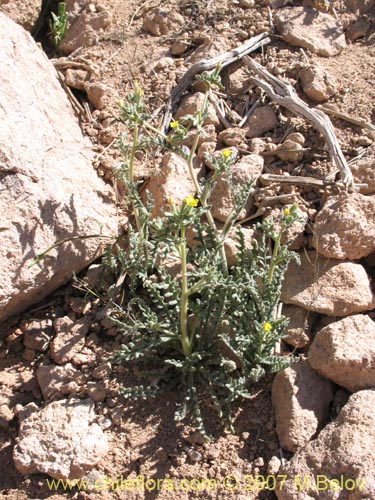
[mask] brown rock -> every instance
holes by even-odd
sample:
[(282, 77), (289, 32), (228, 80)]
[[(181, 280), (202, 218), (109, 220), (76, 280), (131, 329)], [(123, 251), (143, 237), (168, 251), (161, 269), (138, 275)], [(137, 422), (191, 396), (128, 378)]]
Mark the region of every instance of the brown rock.
[[(306, 224), (308, 220), (308, 215), (306, 209), (302, 206), (297, 208), (297, 214), (299, 218), (286, 228), (284, 229), (281, 240), (281, 244), (287, 244), (290, 250), (297, 250), (305, 245), (305, 237), (304, 233)], [(285, 205), (283, 208), (277, 207), (270, 210), (266, 218), (264, 219), (272, 220), (276, 233), (281, 232), (281, 225), (282, 211), (287, 208), (291, 209), (292, 205)]]
[(112, 89), (108, 86), (99, 82), (87, 82), (84, 84), (84, 88), (87, 93), (88, 98), (91, 103), (96, 109), (101, 110), (108, 106), (113, 100), (114, 102), (114, 97)]
[(375, 194), (375, 146), (369, 147), (366, 152), (366, 156), (361, 159), (357, 162), (351, 166), (351, 168), (355, 182), (367, 184), (367, 187), (361, 187), (359, 191), (363, 194)]
[(68, 29), (64, 38), (59, 45), (59, 51), (67, 55), (73, 52), (82, 46), (86, 47), (94, 45), (95, 43), (103, 32), (112, 22), (112, 15), (107, 11), (102, 11), (100, 12), (83, 12), (69, 29)]
[(83, 381), (80, 372), (73, 367), (70, 363), (63, 366), (47, 365), (41, 365), (37, 370), (36, 375), (43, 397), (45, 401), (55, 398), (60, 398), (65, 395), (77, 393), (80, 385)]
[(375, 306), (375, 296), (372, 290), (369, 278), (362, 265), (348, 261), (341, 261), (317, 256), (316, 252), (309, 252), (300, 254), (300, 263), (293, 260), (289, 265), (285, 275), (282, 290), (281, 299), (284, 303), (297, 305), (305, 309), (332, 316), (345, 316), (357, 312), (372, 310)]
[(19, 24), (28, 31), (31, 31), (35, 24), (41, 12), (43, 0), (0, 0), (0, 11), (6, 15), (10, 18), (15, 22)]
[(315, 315), (313, 313), (309, 312), (302, 308), (291, 305), (284, 305), (282, 312), (289, 320), (288, 324), (285, 331), (285, 335), (283, 341), (298, 349), (302, 348), (310, 343), (310, 335), (311, 324)]
[(102, 430), (94, 421), (96, 417), (93, 402), (89, 399), (83, 400), (71, 399), (51, 403), (39, 412), (35, 412), (21, 422), (17, 443), (13, 452), (14, 463), (18, 471), (23, 474), (43, 473), (57, 479), (78, 479), (100, 462), (103, 457), (107, 454), (109, 449), (107, 439)]
[(51, 344), (51, 355), (53, 360), (58, 364), (63, 364), (69, 361), (82, 350), (85, 344), (85, 338), (89, 330), (90, 322), (90, 318), (86, 317), (83, 318), (74, 322), (67, 316), (66, 317), (60, 318), (54, 321), (54, 326), (56, 333), (56, 335)]
[[(375, 390), (365, 390), (352, 395), (334, 422), (328, 424), (320, 433), (316, 439), (310, 442), (301, 450), (285, 465), (280, 468), (278, 475), (285, 475), (286, 479), (282, 486), (275, 491), (279, 500), (309, 500), (321, 498), (325, 500), (352, 499), (373, 499), (375, 494), (375, 418), (373, 409), (375, 404)], [(343, 487), (339, 487), (341, 480)]]
[(285, 42), (298, 47), (302, 47), (322, 56), (331, 57), (339, 54), (346, 46), (346, 42), (344, 32), (340, 23), (332, 15), (318, 11), (314, 9), (306, 7), (290, 7), (280, 10), (275, 16), (275, 25)]
[(176, 39), (172, 45), (170, 49), (171, 54), (175, 56), (177, 56), (181, 55), (187, 51), (192, 45), (188, 40), (182, 39)]
[[(204, 98), (204, 94), (200, 92), (197, 92), (193, 94), (182, 99), (181, 104), (177, 111), (176, 110), (175, 119), (177, 120), (187, 115), (194, 115), (196, 112), (201, 110)], [(204, 122), (204, 126), (205, 125), (213, 124), (216, 128), (220, 128), (220, 121), (212, 104), (208, 104), (208, 113), (206, 118)]]
[[(230, 267), (235, 265), (237, 261), (238, 247), (238, 243), (237, 230), (233, 228), (229, 233), (227, 238), (225, 239), (224, 246), (226, 256), (228, 265)], [(245, 240), (246, 248), (251, 249), (255, 231), (253, 229), (246, 227), (240, 227)]]
[[(217, 181), (217, 182), (208, 201), (211, 206), (211, 211), (214, 218), (224, 223), (231, 213), (234, 208), (234, 200), (232, 191), (225, 179), (226, 174)], [(251, 154), (242, 157), (240, 160), (231, 167), (232, 182), (234, 186), (242, 186), (245, 182), (256, 179), (262, 173), (264, 161), (261, 156), (255, 154)], [(239, 214), (238, 219), (242, 219), (246, 217), (246, 215), (252, 204), (252, 200), (250, 198)]]
[(87, 385), (87, 394), (93, 401), (98, 402), (103, 401), (106, 397), (107, 396), (105, 387), (102, 384), (94, 382), (89, 382)]
[(143, 30), (155, 36), (160, 36), (165, 35), (177, 30), (180, 27), (184, 25), (185, 21), (181, 15), (175, 11), (168, 11), (164, 9), (157, 8), (147, 11), (143, 19)]
[(325, 101), (331, 97), (336, 93), (336, 87), (335, 83), (328, 73), (318, 64), (315, 64), (299, 71), (299, 77), (301, 81), (304, 93), (311, 99), (317, 102), (321, 102)]
[(186, 60), (186, 62), (190, 65), (205, 59), (210, 59), (219, 55), (227, 51), (228, 49), (228, 43), (226, 37), (219, 37), (213, 38), (209, 35), (204, 41)]
[(244, 127), (246, 130), (246, 137), (251, 139), (259, 136), (275, 128), (279, 123), (277, 119), (276, 115), (272, 107), (268, 105), (264, 106), (258, 107), (246, 122)]
[(316, 217), (314, 226), (313, 237), (313, 243), (318, 252), (327, 257), (339, 259), (359, 259), (368, 255), (375, 251), (375, 197), (371, 196), (367, 196), (357, 193), (349, 194), (343, 193), (339, 195), (330, 197)]
[(195, 194), (195, 188), (193, 182), (190, 177), (189, 170), (186, 161), (174, 153), (168, 152), (164, 154), (161, 167), (155, 174), (150, 177), (147, 187), (148, 191), (151, 195), (153, 200), (153, 204), (151, 214), (152, 218), (161, 216), (164, 212), (170, 208), (168, 200), (171, 198), (176, 206), (180, 206), (186, 196)]
[(371, 26), (369, 22), (364, 19), (359, 19), (350, 25), (346, 32), (346, 35), (349, 40), (354, 41), (365, 36)]
[(347, 0), (346, 2), (348, 9), (352, 12), (358, 14), (366, 13), (368, 11), (375, 5), (375, 0)]
[(70, 68), (66, 70), (65, 75), (65, 82), (69, 87), (80, 90), (84, 90), (85, 86), (86, 83), (89, 75), (87, 71), (78, 69), (70, 69)]
[(25, 334), (24, 339), (24, 344), (27, 348), (35, 350), (42, 352), (46, 351), (52, 338), (54, 333), (52, 323), (52, 321), (48, 319), (42, 320), (34, 320), (27, 324), (23, 329)]
[(103, 379), (108, 378), (111, 373), (112, 369), (110, 364), (109, 363), (106, 363), (99, 365), (93, 370), (92, 375), (94, 378), (99, 380)]
[(309, 364), (317, 371), (327, 378), (353, 392), (375, 386), (375, 322), (366, 315), (356, 315), (344, 318), (325, 327), (318, 332), (309, 350)]
[(218, 140), (228, 146), (239, 146), (245, 143), (246, 139), (246, 132), (244, 129), (237, 127), (234, 127), (225, 129), (218, 134)]
[(0, 320), (20, 312), (48, 295), (99, 256), (104, 247), (104, 239), (98, 238), (78, 239), (59, 246), (33, 267), (28, 266), (36, 255), (46, 250), (59, 239), (104, 233), (109, 236), (117, 234), (116, 210), (110, 189), (98, 177), (92, 167), (93, 154), (90, 142), (84, 138), (69, 101), (58, 80), (54, 68), (34, 41), (24, 30), (0, 13), (0, 52), (2, 56), (2, 91), (0, 95), (0, 108), (6, 110), (0, 131), (0, 155), (1, 185), (0, 189), (1, 233), (0, 260), (3, 264), (0, 270)]
[(276, 147), (273, 152), (283, 161), (288, 162), (293, 162), (302, 161), (304, 153), (302, 145), (294, 141), (290, 140), (285, 140), (284, 142)]
[(333, 384), (311, 369), (307, 361), (301, 361), (276, 375), (272, 387), (272, 401), (275, 411), (276, 430), (282, 447), (290, 451), (295, 452), (306, 444), (326, 421), (329, 415), (329, 405), (333, 398)]
[(11, 421), (12, 421), (14, 417), (14, 413), (9, 407), (7, 404), (0, 404), (0, 429), (7, 430)]

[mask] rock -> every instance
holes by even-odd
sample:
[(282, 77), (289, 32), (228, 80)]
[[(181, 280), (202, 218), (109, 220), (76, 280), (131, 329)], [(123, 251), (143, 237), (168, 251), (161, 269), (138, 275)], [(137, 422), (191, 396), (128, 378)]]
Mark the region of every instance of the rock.
[(191, 65), (205, 59), (210, 59), (224, 53), (228, 50), (228, 43), (226, 37), (220, 37), (212, 38), (211, 36), (207, 36), (202, 44), (190, 55), (186, 59), (186, 64)]
[(104, 31), (112, 22), (112, 15), (107, 11), (104, 10), (100, 12), (83, 12), (67, 31), (64, 38), (60, 43), (58, 48), (61, 53), (68, 55), (72, 53), (80, 47), (87, 47), (95, 45)]
[(370, 24), (367, 20), (363, 19), (357, 19), (355, 22), (350, 25), (346, 32), (346, 35), (349, 40), (354, 41), (365, 36), (367, 33), (371, 25)]
[(88, 298), (82, 297), (68, 297), (66, 300), (67, 304), (68, 304), (72, 311), (78, 314), (87, 314), (91, 309), (92, 305), (93, 304), (86, 299)]
[(68, 25), (72, 25), (83, 11), (85, 9), (86, 5), (88, 2), (88, 0), (65, 0), (66, 8), (66, 12), (68, 21)]
[(160, 36), (169, 34), (174, 31), (177, 31), (179, 27), (183, 26), (185, 23), (184, 17), (175, 11), (168, 11), (164, 9), (157, 8), (148, 11), (144, 16), (142, 29), (147, 32), (155, 36)]
[(52, 323), (52, 321), (48, 319), (43, 319), (41, 320), (33, 320), (29, 323), (23, 328), (24, 334), (24, 344), (27, 348), (35, 350), (42, 352), (46, 351), (52, 338), (54, 333)]
[[(224, 223), (234, 208), (234, 201), (232, 191), (226, 180), (226, 174), (219, 178), (212, 191), (208, 201), (211, 206), (211, 212), (214, 218)], [(262, 173), (264, 162), (263, 157), (255, 154), (251, 154), (242, 157), (238, 162), (231, 166), (231, 170), (232, 182), (234, 186), (241, 187), (244, 183), (257, 178)], [(238, 219), (244, 219), (252, 204), (252, 200), (249, 198), (247, 202), (237, 218)]]
[(19, 24), (28, 31), (31, 31), (36, 23), (41, 12), (43, 0), (0, 0), (0, 11), (6, 15), (10, 18), (15, 22)]
[[(246, 72), (244, 68), (241, 67), (231, 73), (229, 81), (230, 85), (229, 87), (229, 91), (231, 95), (237, 95), (242, 94), (249, 90), (251, 84), (251, 80), (248, 72)], [(248, 38), (248, 34), (246, 38)]]
[(0, 51), (2, 55), (2, 91), (0, 95), (0, 108), (7, 110), (0, 131), (0, 169), (1, 173), (0, 208), (2, 213), (0, 259), (3, 264), (0, 271), (0, 322), (13, 314), (19, 313), (48, 295), (99, 256), (108, 240), (97, 238), (78, 239), (57, 247), (33, 267), (28, 267), (36, 255), (46, 250), (58, 240), (87, 235), (103, 234), (114, 237), (117, 233), (116, 210), (111, 189), (98, 178), (92, 166), (94, 156), (91, 143), (84, 138), (68, 99), (59, 82), (53, 67), (31, 37), (22, 28), (0, 13)]
[(255, 3), (255, 0), (239, 0), (240, 5), (245, 8), (250, 8), (254, 7)]
[(276, 147), (273, 152), (275, 154), (283, 161), (288, 162), (296, 162), (302, 160), (304, 154), (302, 145), (294, 141), (287, 139), (281, 144)]
[(244, 129), (237, 127), (232, 127), (222, 130), (218, 135), (218, 140), (228, 146), (240, 146), (246, 143), (246, 132)]
[(173, 43), (170, 49), (170, 51), (173, 56), (177, 56), (181, 55), (191, 48), (192, 44), (187, 40), (183, 39), (176, 39)]
[(111, 272), (110, 268), (103, 264), (93, 264), (86, 270), (86, 278), (90, 286), (95, 288), (100, 292), (108, 289), (110, 285), (114, 282), (115, 278)]
[(51, 358), (58, 364), (63, 364), (69, 361), (82, 350), (85, 344), (85, 338), (89, 330), (90, 322), (90, 317), (84, 317), (74, 322), (69, 317), (65, 316), (66, 317), (59, 318), (54, 321), (54, 326), (56, 333), (56, 335), (51, 344)]
[(357, 312), (372, 310), (375, 306), (375, 296), (371, 288), (369, 277), (361, 264), (348, 261), (341, 261), (317, 256), (315, 251), (300, 254), (300, 262), (291, 261), (285, 274), (282, 290), (281, 299), (284, 303), (297, 305), (307, 310), (316, 312), (330, 316), (345, 316)]
[(295, 452), (306, 444), (326, 421), (329, 415), (329, 406), (333, 398), (333, 384), (311, 369), (307, 361), (301, 361), (281, 372), (277, 373), (272, 386), (272, 401), (275, 412), (276, 430), (282, 447), (290, 451)]
[[(229, 233), (227, 237), (224, 242), (224, 247), (227, 260), (228, 266), (231, 267), (235, 265), (237, 261), (238, 247), (237, 249), (238, 244), (237, 229), (232, 229)], [(246, 227), (240, 227), (245, 240), (246, 248), (251, 249), (255, 231), (253, 229)]]
[(316, 102), (321, 102), (325, 101), (334, 95), (337, 91), (335, 83), (329, 74), (318, 64), (315, 64), (301, 70), (298, 75), (301, 80), (304, 93), (312, 100)]
[(112, 369), (110, 363), (104, 363), (100, 365), (99, 365), (93, 370), (92, 374), (93, 378), (100, 380), (103, 379), (108, 378), (111, 373)]
[(47, 401), (53, 398), (60, 398), (65, 395), (74, 394), (79, 391), (79, 387), (83, 382), (81, 373), (77, 370), (69, 363), (63, 366), (47, 365), (42, 365), (37, 369), (36, 374), (37, 380), (41, 390), (44, 400)]
[(107, 396), (105, 387), (102, 384), (94, 382), (88, 382), (86, 392), (87, 390), (87, 394), (93, 401), (98, 402), (103, 401), (106, 397)]
[[(181, 104), (175, 114), (175, 119), (178, 120), (187, 115), (194, 115), (197, 111), (201, 111), (203, 103), (204, 98), (204, 94), (200, 92), (197, 92), (193, 94), (182, 99)], [(204, 122), (204, 125), (209, 125), (211, 124), (218, 128), (221, 126), (220, 121), (212, 104), (209, 103), (207, 116)]]
[(359, 191), (363, 194), (375, 194), (375, 146), (369, 147), (366, 152), (366, 156), (361, 159), (357, 162), (352, 165), (351, 164), (351, 168), (355, 182), (358, 183), (364, 183), (368, 185), (367, 187), (361, 187)]
[[(286, 228), (284, 230), (281, 239), (281, 243), (288, 245), (288, 249), (292, 250), (296, 250), (304, 246), (306, 242), (305, 239), (305, 227), (308, 221), (308, 215), (305, 207), (302, 204), (296, 211), (299, 218)], [(277, 207), (270, 210), (265, 218), (266, 220), (272, 220), (276, 233), (281, 232), (281, 225), (282, 211), (286, 209), (290, 209), (293, 205), (285, 205), (283, 208)]]
[(259, 136), (269, 131), (274, 129), (279, 123), (275, 113), (272, 107), (268, 105), (264, 106), (258, 107), (254, 112), (248, 119), (245, 125), (246, 133), (246, 137), (251, 139)]
[(353, 392), (375, 386), (375, 322), (366, 315), (356, 315), (344, 318), (321, 329), (317, 334), (309, 350), (309, 362), (311, 367), (327, 378)]
[(348, 9), (352, 12), (356, 14), (361, 14), (365, 13), (371, 9), (375, 4), (375, 0), (347, 0), (346, 3)]
[(150, 178), (147, 187), (148, 192), (151, 194), (153, 202), (151, 213), (151, 218), (162, 216), (163, 213), (170, 208), (168, 200), (172, 199), (175, 205), (180, 206), (186, 196), (195, 194), (195, 188), (193, 182), (190, 177), (189, 170), (186, 161), (174, 153), (168, 152), (163, 155), (161, 168), (154, 174)]
[(304, 48), (325, 57), (331, 57), (339, 54), (346, 46), (346, 42), (344, 32), (340, 23), (334, 16), (306, 7), (287, 7), (277, 12), (274, 19), (276, 28), (282, 36), (283, 40), (291, 45)]
[(11, 421), (13, 420), (14, 416), (14, 414), (7, 404), (0, 404), (0, 429), (7, 430)]
[(310, 335), (311, 324), (315, 315), (314, 313), (308, 312), (304, 309), (293, 305), (284, 305), (282, 312), (289, 320), (288, 324), (285, 331), (285, 335), (283, 341), (298, 349), (305, 347), (310, 343)]
[(57, 479), (78, 479), (99, 463), (109, 450), (107, 439), (100, 426), (94, 423), (96, 416), (94, 410), (94, 403), (89, 399), (84, 400), (70, 399), (50, 403), (44, 409), (33, 413), (20, 423), (19, 436), (13, 452), (14, 463), (17, 469), (21, 474), (43, 473)]
[(85, 89), (85, 85), (87, 82), (89, 75), (87, 71), (78, 69), (70, 69), (70, 68), (66, 70), (65, 75), (65, 83), (70, 87), (79, 90), (83, 90)]
[(352, 499), (370, 499), (375, 498), (375, 418), (373, 409), (375, 404), (375, 390), (365, 390), (352, 395), (334, 422), (330, 423), (322, 430), (317, 438), (309, 443), (301, 450), (285, 465), (280, 468), (278, 475), (285, 475), (286, 481), (275, 492), (279, 500), (309, 500), (321, 498), (325, 500)]
[(114, 99), (114, 95), (112, 89), (108, 86), (99, 82), (86, 82), (84, 85), (84, 89), (87, 93), (88, 98), (91, 104), (98, 110), (102, 110), (110, 104)]
[(351, 194), (344, 193), (330, 197), (319, 212), (315, 220), (313, 235), (313, 244), (319, 253), (327, 257), (338, 259), (359, 259), (368, 255), (375, 251), (375, 197), (371, 196), (366, 196), (359, 193), (353, 193)]
[(268, 463), (267, 470), (267, 475), (274, 475), (278, 474), (278, 472), (281, 466), (281, 461), (279, 457), (275, 455), (276, 456), (272, 456)]

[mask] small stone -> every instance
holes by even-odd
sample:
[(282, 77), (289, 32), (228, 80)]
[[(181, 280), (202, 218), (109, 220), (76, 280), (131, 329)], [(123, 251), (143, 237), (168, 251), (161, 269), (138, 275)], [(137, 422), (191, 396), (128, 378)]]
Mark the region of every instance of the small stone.
[(70, 297), (67, 301), (68, 304), (71, 309), (78, 314), (86, 314), (91, 310), (92, 304), (84, 298), (82, 297)]
[(14, 414), (12, 410), (10, 409), (8, 405), (4, 404), (0, 404), (0, 429), (8, 430), (9, 424), (13, 419), (14, 418)]
[[(195, 92), (195, 93), (182, 99), (180, 107), (177, 110), (175, 114), (175, 119), (178, 120), (187, 115), (194, 115), (198, 111), (202, 109), (204, 98), (204, 94), (200, 92)], [(207, 116), (204, 122), (204, 126), (205, 125), (213, 124), (218, 129), (221, 125), (221, 124), (214, 107), (210, 102), (208, 108)]]
[(218, 136), (218, 140), (228, 146), (239, 146), (245, 143), (246, 139), (246, 133), (244, 129), (237, 127), (231, 127), (233, 128), (228, 128), (220, 132)]
[(274, 153), (283, 161), (288, 162), (296, 162), (302, 160), (304, 155), (303, 148), (299, 143), (290, 140), (286, 140), (274, 149)]
[(121, 425), (122, 421), (122, 416), (123, 418), (124, 411), (122, 407), (116, 407), (112, 409), (110, 413), (110, 417), (112, 421), (115, 425)]
[(285, 336), (282, 340), (287, 343), (298, 349), (305, 347), (310, 343), (310, 339), (309, 335), (313, 318), (315, 317), (314, 313), (304, 310), (306, 309), (291, 305), (284, 305), (282, 312), (289, 320), (289, 322), (285, 330)]
[(315, 64), (304, 69), (299, 72), (299, 78), (301, 79), (303, 90), (309, 98), (316, 102), (321, 102), (325, 101), (334, 95), (337, 91), (335, 83), (330, 75), (318, 64)]
[(177, 39), (172, 45), (170, 49), (171, 54), (175, 56), (178, 56), (183, 54), (188, 50), (191, 48), (192, 44), (186, 40), (181, 39)]
[(277, 456), (272, 456), (268, 463), (267, 468), (267, 475), (277, 475), (281, 466), (281, 461), (279, 457)]
[(51, 344), (51, 355), (53, 360), (58, 364), (63, 364), (69, 361), (82, 350), (85, 344), (85, 338), (89, 330), (90, 319), (86, 317), (83, 318), (74, 322), (67, 316), (54, 320), (54, 326), (56, 333), (56, 335)]
[(25, 335), (24, 340), (24, 344), (27, 348), (35, 350), (42, 352), (46, 351), (53, 336), (53, 330), (52, 321), (48, 319), (42, 320), (34, 320), (27, 324), (23, 329)]
[(192, 462), (200, 462), (202, 459), (202, 454), (193, 448), (189, 448), (187, 451), (187, 454), (189, 458)]
[(269, 131), (274, 129), (279, 123), (275, 113), (272, 107), (268, 105), (259, 107), (258, 107), (246, 122), (244, 128), (246, 131), (246, 137), (251, 139), (260, 136), (265, 133)]
[(302, 133), (296, 132), (294, 132), (287, 135), (286, 140), (289, 140), (299, 144), (302, 146), (305, 144), (305, 138)]
[(65, 395), (74, 394), (79, 391), (79, 385), (83, 382), (81, 373), (73, 367), (69, 362), (63, 366), (47, 365), (42, 365), (37, 369), (36, 376), (39, 385), (44, 399), (46, 401), (55, 398), (60, 398)]
[(114, 98), (113, 91), (110, 87), (102, 83), (98, 82), (86, 82), (84, 85), (84, 89), (90, 102), (96, 109), (101, 110), (108, 106)]
[(79, 90), (84, 90), (85, 85), (88, 79), (88, 72), (84, 70), (74, 69), (67, 69), (65, 73), (65, 83), (71, 88), (73, 88)]
[(105, 363), (98, 366), (93, 370), (92, 375), (94, 378), (99, 380), (101, 379), (108, 378), (111, 373), (112, 369), (110, 364), (109, 363)]
[(264, 461), (263, 457), (259, 457), (255, 459), (253, 463), (255, 467), (260, 467), (260, 468), (264, 466)]
[(36, 355), (36, 351), (32, 349), (26, 348), (23, 353), (23, 359), (30, 362), (34, 360)]
[(370, 27), (371, 26), (369, 22), (362, 18), (360, 18), (350, 25), (346, 32), (346, 35), (349, 40), (354, 41), (365, 36), (366, 36), (367, 33)]
[(104, 386), (99, 383), (91, 382), (89, 382), (86, 389), (87, 393), (90, 398), (96, 402), (100, 402), (106, 398), (106, 390)]
[(164, 9), (154, 8), (156, 9), (149, 10), (144, 16), (142, 29), (154, 36), (160, 36), (164, 35), (169, 34), (185, 24), (185, 20), (180, 14), (175, 11), (168, 11)]
[(255, 0), (239, 0), (241, 6), (245, 8), (250, 8), (254, 7), (255, 3)]
[(188, 436), (187, 440), (190, 444), (197, 445), (203, 445), (205, 441), (204, 438), (204, 436), (199, 431), (195, 431), (190, 435)]

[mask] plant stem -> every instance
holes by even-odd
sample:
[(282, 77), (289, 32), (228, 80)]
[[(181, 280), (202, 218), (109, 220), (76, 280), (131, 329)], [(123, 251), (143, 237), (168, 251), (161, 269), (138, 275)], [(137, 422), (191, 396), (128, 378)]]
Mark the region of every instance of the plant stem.
[(277, 237), (275, 241), (274, 249), (272, 255), (271, 261), (268, 273), (268, 281), (269, 283), (272, 279), (273, 275), (277, 262), (277, 258), (279, 251), (282, 235), (284, 230), (284, 226), (282, 225)]
[(182, 279), (181, 288), (180, 311), (180, 319), (181, 341), (182, 346), (184, 355), (188, 358), (191, 354), (191, 345), (188, 332), (188, 299), (189, 295), (187, 279), (187, 257), (186, 246), (185, 233), (185, 229), (181, 224), (181, 242), (179, 246), (179, 251), (181, 262), (181, 269)]

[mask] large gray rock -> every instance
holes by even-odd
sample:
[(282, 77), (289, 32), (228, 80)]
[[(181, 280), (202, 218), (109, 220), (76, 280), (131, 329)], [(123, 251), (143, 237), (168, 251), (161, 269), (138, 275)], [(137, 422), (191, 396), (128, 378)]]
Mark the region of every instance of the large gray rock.
[(375, 251), (375, 196), (367, 196), (357, 193), (348, 194), (343, 192), (342, 194), (329, 198), (315, 219), (313, 244), (319, 253), (327, 257), (339, 259), (359, 259), (368, 255)]
[(110, 189), (98, 177), (92, 167), (93, 154), (90, 141), (84, 138), (67, 98), (58, 81), (55, 70), (28, 33), (4, 15), (0, 14), (1, 91), (0, 96), (0, 108), (2, 116), (0, 132), (0, 209), (2, 216), (0, 224), (1, 237), (0, 254), (0, 320), (19, 312), (48, 295), (95, 259), (110, 240), (99, 237), (75, 240), (55, 248), (38, 264), (28, 268), (36, 255), (46, 250), (58, 240), (66, 238), (104, 234), (113, 237), (117, 231), (116, 212)]
[(375, 497), (375, 389), (361, 391), (351, 396), (348, 402), (343, 408), (336, 420), (325, 427), (316, 439), (310, 442), (291, 459), (286, 465), (282, 466), (278, 472), (278, 478), (286, 477), (284, 482), (275, 492), (279, 500), (369, 500)]
[(357, 312), (371, 311), (375, 306), (375, 296), (371, 286), (370, 279), (362, 265), (358, 263), (327, 258), (319, 256), (315, 251), (301, 253), (299, 264), (296, 260), (291, 261), (285, 274), (282, 290), (281, 299), (284, 303), (296, 305), (308, 310), (331, 316), (345, 316)]
[(302, 47), (322, 56), (329, 57), (337, 55), (346, 47), (345, 35), (342, 26), (338, 20), (333, 16), (308, 7), (289, 7), (280, 10), (275, 17), (275, 24), (277, 29), (287, 43), (298, 47)]
[(309, 350), (309, 361), (311, 366), (322, 375), (340, 385), (353, 392), (375, 386), (375, 322), (366, 315), (357, 315), (344, 318), (321, 329), (317, 334)]
[(109, 450), (107, 439), (99, 425), (93, 422), (96, 417), (93, 400), (87, 400), (71, 399), (53, 402), (40, 411), (33, 412), (30, 416), (21, 421), (17, 442), (13, 452), (14, 463), (18, 471), (25, 474), (43, 473), (57, 479), (78, 479), (100, 462)]

